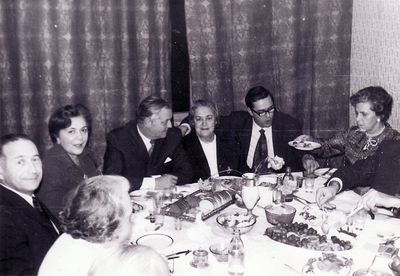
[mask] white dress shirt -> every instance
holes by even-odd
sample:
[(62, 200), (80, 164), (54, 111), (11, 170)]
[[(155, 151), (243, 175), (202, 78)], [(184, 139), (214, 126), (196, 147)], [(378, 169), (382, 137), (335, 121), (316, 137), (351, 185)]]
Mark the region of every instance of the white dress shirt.
[[(140, 189), (147, 189), (154, 190), (155, 188), (155, 178), (160, 177), (158, 176), (154, 176), (152, 177), (144, 177), (143, 180), (142, 184)], [(151, 146), (151, 139), (147, 138), (140, 130), (138, 126), (137, 125), (137, 129), (140, 136), (145, 145), (147, 151), (149, 151), (149, 150)]]
[(218, 171), (217, 156), (217, 152), (216, 137), (214, 133), (213, 141), (208, 143), (204, 142), (199, 138), (200, 143), (207, 160), (209, 168), (210, 168), (210, 174), (211, 176), (215, 175), (218, 176)]
[[(253, 163), (254, 155), (257, 144), (260, 137), (260, 131), (261, 127), (256, 124), (253, 119), (253, 121), (252, 130), (250, 144), (247, 159), (247, 164), (251, 169), (253, 165)], [(273, 157), (275, 156), (274, 152), (272, 134), (272, 126), (268, 127), (264, 129), (267, 142), (268, 154), (269, 157)]]

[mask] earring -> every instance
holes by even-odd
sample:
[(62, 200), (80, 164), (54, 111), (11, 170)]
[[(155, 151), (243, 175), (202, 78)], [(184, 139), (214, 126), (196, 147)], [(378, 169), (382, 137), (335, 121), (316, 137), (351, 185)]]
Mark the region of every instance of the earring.
[(377, 118), (377, 122), (380, 122), (382, 120), (379, 118)]

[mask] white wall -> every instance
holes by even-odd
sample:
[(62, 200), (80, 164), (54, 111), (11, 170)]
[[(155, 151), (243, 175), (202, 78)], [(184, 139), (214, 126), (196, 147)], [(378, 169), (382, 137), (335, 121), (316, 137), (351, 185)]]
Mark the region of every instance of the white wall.
[[(392, 127), (400, 131), (400, 0), (353, 0), (353, 7), (351, 70), (351, 77), (350, 90), (352, 94), (364, 87), (372, 85), (379, 85), (385, 88), (394, 98), (394, 103), (392, 115), (389, 121)], [(351, 107), (350, 120), (350, 125), (353, 125), (355, 121), (353, 109)]]

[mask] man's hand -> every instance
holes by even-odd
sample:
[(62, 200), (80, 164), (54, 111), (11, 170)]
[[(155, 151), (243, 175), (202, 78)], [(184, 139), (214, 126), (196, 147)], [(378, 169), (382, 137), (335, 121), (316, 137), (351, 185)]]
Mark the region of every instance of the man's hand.
[(184, 136), (190, 133), (190, 125), (186, 123), (184, 123), (180, 125), (179, 128), (181, 132), (182, 136)]
[(167, 174), (162, 175), (162, 176), (155, 179), (155, 188), (156, 190), (167, 189), (172, 187), (176, 185), (178, 180), (178, 177), (173, 175)]
[(329, 186), (319, 188), (316, 192), (316, 200), (317, 204), (320, 208), (325, 207), (325, 205), (329, 204), (328, 202), (333, 199), (336, 195), (339, 189), (340, 185), (336, 181), (332, 181)]

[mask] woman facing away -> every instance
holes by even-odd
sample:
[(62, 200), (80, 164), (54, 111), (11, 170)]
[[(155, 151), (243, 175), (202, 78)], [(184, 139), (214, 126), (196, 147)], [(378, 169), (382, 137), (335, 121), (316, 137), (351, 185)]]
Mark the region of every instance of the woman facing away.
[(111, 250), (123, 244), (128, 244), (131, 236), (132, 225), (131, 222), (132, 206), (128, 192), (129, 188), (129, 183), (126, 178), (119, 176), (105, 176), (97, 176), (86, 179), (73, 189), (67, 197), (65, 206), (63, 210), (60, 214), (61, 227), (64, 233), (60, 236), (49, 250), (42, 263), (39, 270), (39, 276), (87, 276), (90, 268), (94, 260)]
[[(359, 160), (365, 159), (375, 154), (379, 146), (383, 141), (392, 140), (400, 140), (400, 133), (392, 128), (387, 122), (391, 114), (393, 102), (392, 96), (384, 89), (378, 86), (372, 86), (361, 89), (350, 97), (350, 103), (354, 108), (356, 116), (356, 126), (351, 127), (348, 131), (339, 134), (332, 138), (325, 140), (318, 139), (305, 135), (301, 135), (294, 140), (299, 141), (314, 141), (321, 144), (321, 148), (315, 150), (311, 153), (324, 158), (344, 154), (344, 161), (343, 165), (348, 165), (353, 164)], [(303, 156), (303, 166), (309, 173), (313, 172), (319, 165), (312, 155), (307, 154)]]
[(56, 217), (64, 206), (64, 197), (69, 191), (77, 186), (83, 179), (97, 175), (99, 175), (98, 164), (95, 159), (93, 154), (87, 146), (91, 132), (91, 118), (89, 110), (81, 104), (75, 105), (66, 105), (56, 110), (49, 119), (48, 128), (51, 139), (54, 144), (52, 148), (47, 151), (43, 160), (43, 180), (37, 192), (37, 196), (41, 199)]
[(111, 251), (110, 253), (95, 260), (90, 269), (88, 276), (127, 276), (131, 275), (150, 276), (166, 276), (170, 275), (169, 268), (165, 258), (161, 257), (158, 253), (149, 247), (144, 246), (126, 245), (122, 245)]

